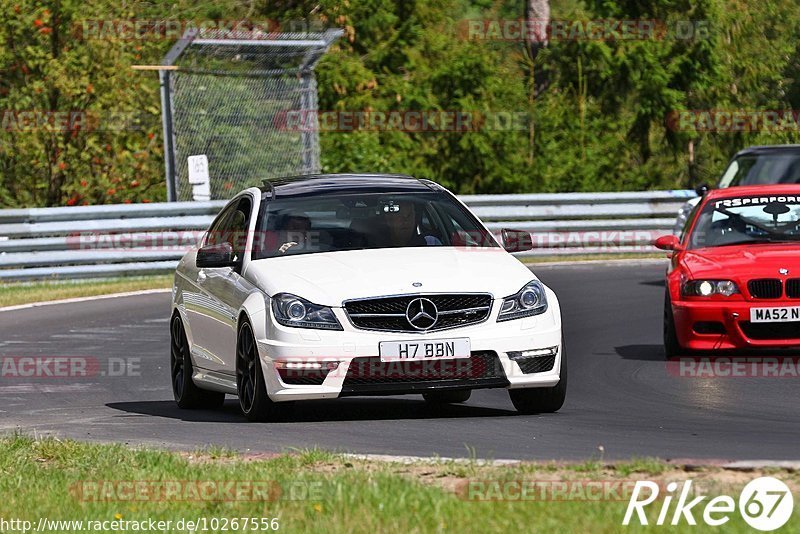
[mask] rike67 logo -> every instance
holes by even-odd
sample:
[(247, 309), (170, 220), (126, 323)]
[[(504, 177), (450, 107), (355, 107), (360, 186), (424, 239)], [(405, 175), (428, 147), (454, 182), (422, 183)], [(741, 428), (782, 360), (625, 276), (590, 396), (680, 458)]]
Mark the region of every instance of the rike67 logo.
[[(785, 525), (793, 514), (793, 495), (785, 483), (773, 477), (761, 477), (749, 482), (740, 493), (737, 503), (733, 497), (725, 495), (715, 497), (705, 502), (709, 498), (703, 494), (692, 499), (692, 480), (686, 480), (678, 494), (678, 482), (668, 483), (655, 524), (660, 525), (670, 524), (674, 526), (681, 524), (696, 525), (698, 517), (708, 526), (721, 526), (728, 523), (733, 513), (738, 512), (749, 526), (760, 531), (773, 531)], [(644, 510), (659, 498), (660, 486), (653, 481), (637, 481), (632, 493), (622, 524), (628, 526), (635, 517), (641, 525), (648, 525), (648, 517)], [(672, 506), (677, 497), (676, 505)]]

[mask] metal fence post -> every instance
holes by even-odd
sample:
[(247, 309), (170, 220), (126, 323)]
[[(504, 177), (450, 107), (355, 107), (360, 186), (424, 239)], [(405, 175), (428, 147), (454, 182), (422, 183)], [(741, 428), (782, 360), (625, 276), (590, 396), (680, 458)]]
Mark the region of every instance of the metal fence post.
[(162, 110), (163, 139), (165, 158), (165, 168), (167, 195), (167, 202), (175, 202), (177, 199), (176, 172), (174, 156), (173, 122), (170, 72), (166, 70), (159, 70)]

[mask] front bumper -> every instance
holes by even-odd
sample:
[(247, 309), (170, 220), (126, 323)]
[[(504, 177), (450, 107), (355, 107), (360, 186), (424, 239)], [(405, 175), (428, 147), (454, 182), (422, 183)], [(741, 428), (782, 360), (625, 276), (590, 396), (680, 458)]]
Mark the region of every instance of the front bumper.
[[(558, 384), (563, 353), (560, 310), (555, 295), (548, 290), (549, 309), (543, 314), (535, 317), (496, 323), (499, 304), (496, 300), (489, 318), (483, 323), (427, 334), (365, 331), (357, 329), (350, 324), (341, 308), (333, 310), (345, 331), (328, 331), (288, 328), (275, 323), (270, 315), (266, 339), (258, 339), (257, 344), (269, 396), (274, 401), (326, 399), (352, 395), (391, 395), (450, 389), (551, 387)], [(380, 363), (378, 344), (385, 341), (432, 341), (455, 338), (470, 338), (472, 357), (467, 359)], [(544, 371), (531, 373), (530, 361), (522, 365), (529, 373), (524, 372), (519, 363), (509, 357), (509, 353), (556, 347), (556, 353)], [(303, 375), (302, 371), (288, 372), (285, 368), (290, 364), (295, 366), (322, 364), (324, 371), (309, 372), (311, 379), (298, 383), (297, 377)]]
[[(778, 307), (788, 307), (800, 304), (796, 302), (767, 301), (761, 302), (737, 301), (726, 302), (722, 301), (692, 301), (685, 300), (672, 303), (677, 337), (681, 346), (690, 350), (745, 350), (757, 348), (774, 349), (800, 347), (800, 332), (786, 336), (778, 329), (786, 327), (774, 327), (774, 334), (768, 326), (755, 326), (750, 323), (750, 312), (752, 308)], [(719, 325), (714, 328), (708, 327), (714, 324)], [(768, 325), (774, 323), (759, 323)]]

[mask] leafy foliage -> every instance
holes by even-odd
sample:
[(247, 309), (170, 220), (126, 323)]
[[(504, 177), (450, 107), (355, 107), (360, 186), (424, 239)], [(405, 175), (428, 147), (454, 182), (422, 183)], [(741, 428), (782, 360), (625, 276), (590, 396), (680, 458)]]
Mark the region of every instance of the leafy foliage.
[[(153, 201), (165, 198), (158, 80), (155, 74), (131, 71), (131, 64), (157, 64), (173, 42), (161, 39), (96, 39), (79, 30), (89, 19), (192, 19), (311, 20), (345, 29), (345, 34), (318, 66), (321, 111), (464, 111), (474, 113), (512, 112), (529, 118), (521, 127), (511, 129), (483, 128), (466, 132), (322, 131), (323, 171), (393, 171), (436, 179), (460, 193), (586, 191), (682, 187), (715, 180), (730, 155), (749, 144), (793, 142), (798, 139), (798, 130), (746, 132), (676, 130), (668, 118), (678, 110), (787, 110), (800, 105), (800, 14), (791, 0), (571, 0), (551, 3), (551, 17), (558, 21), (609, 19), (662, 21), (668, 34), (652, 39), (554, 39), (532, 59), (523, 42), (467, 39), (467, 20), (522, 18), (525, 2), (514, 0), (241, 0), (178, 2), (43, 0), (0, 0), (0, 8), (6, 15), (0, 25), (0, 204), (10, 206)], [(21, 128), (9, 110), (114, 113), (135, 117), (135, 126), (124, 129)], [(702, 22), (691, 39), (674, 32), (688, 21)]]

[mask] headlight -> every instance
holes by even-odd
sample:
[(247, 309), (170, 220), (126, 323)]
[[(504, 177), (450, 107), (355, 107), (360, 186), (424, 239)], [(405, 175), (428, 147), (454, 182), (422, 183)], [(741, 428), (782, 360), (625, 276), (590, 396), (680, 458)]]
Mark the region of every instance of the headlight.
[(343, 330), (343, 329), (330, 308), (317, 305), (294, 295), (285, 293), (273, 296), (272, 301), (272, 309), (277, 322), (282, 325), (291, 327), (333, 330)]
[(740, 292), (736, 283), (729, 280), (691, 280), (683, 283), (683, 296), (698, 296), (707, 297), (716, 294), (722, 295), (728, 297)]
[(541, 314), (546, 311), (548, 306), (544, 286), (538, 281), (532, 281), (525, 286), (516, 294), (505, 298), (501, 307), (497, 321), (499, 322), (533, 316)]

